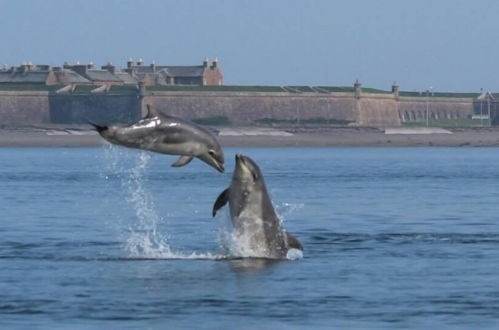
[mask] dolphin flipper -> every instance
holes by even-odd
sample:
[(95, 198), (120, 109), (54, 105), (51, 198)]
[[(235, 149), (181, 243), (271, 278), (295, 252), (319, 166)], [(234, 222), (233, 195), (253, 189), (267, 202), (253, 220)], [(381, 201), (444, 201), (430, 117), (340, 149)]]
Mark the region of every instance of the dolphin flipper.
[(214, 204), (212, 213), (213, 217), (215, 216), (217, 211), (225, 205), (229, 200), (229, 189), (227, 188), (219, 195)]
[(181, 167), (189, 163), (193, 158), (192, 156), (180, 156), (178, 160), (171, 165), (173, 167)]
[(288, 245), (289, 248), (292, 248), (297, 249), (303, 251), (303, 247), (301, 243), (292, 235), (290, 233), (286, 232), (286, 238)]

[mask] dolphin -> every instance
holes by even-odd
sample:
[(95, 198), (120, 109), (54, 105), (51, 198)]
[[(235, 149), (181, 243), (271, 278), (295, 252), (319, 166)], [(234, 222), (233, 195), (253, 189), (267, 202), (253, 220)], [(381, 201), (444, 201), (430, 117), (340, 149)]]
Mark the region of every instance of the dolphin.
[(222, 149), (215, 137), (205, 128), (186, 120), (164, 114), (152, 106), (147, 105), (148, 112), (145, 118), (129, 126), (110, 125), (102, 126), (88, 121), (97, 131), (103, 138), (112, 143), (132, 148), (137, 148), (170, 155), (180, 155), (177, 161), (172, 164), (173, 167), (180, 167), (186, 165), (195, 157), (210, 165), (220, 172), (224, 173), (224, 157)]
[(265, 184), (263, 176), (258, 166), (253, 160), (246, 156), (237, 154), (235, 168), (230, 186), (221, 193), (216, 200), (213, 207), (213, 215), (228, 202), (230, 210), (231, 220), (238, 238), (244, 239), (253, 256), (274, 259), (281, 259), (285, 258), (289, 249), (294, 248), (304, 251), (301, 243), (292, 235), (282, 228), (280, 221), (274, 209)]

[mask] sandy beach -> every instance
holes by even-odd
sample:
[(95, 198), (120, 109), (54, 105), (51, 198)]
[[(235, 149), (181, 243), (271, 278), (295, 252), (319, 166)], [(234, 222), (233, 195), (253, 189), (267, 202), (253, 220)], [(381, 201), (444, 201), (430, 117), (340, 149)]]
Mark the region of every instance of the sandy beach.
[[(223, 146), (234, 147), (398, 147), (421, 146), (450, 147), (473, 146), (477, 147), (486, 146), (499, 146), (499, 129), (495, 128), (437, 129), (426, 131), (421, 129), (401, 128), (386, 129), (380, 128), (350, 127), (305, 128), (279, 129), (247, 127), (217, 127), (219, 141)], [(100, 146), (108, 143), (87, 126), (57, 126), (37, 127), (33, 126), (17, 127), (5, 127), (0, 128), (0, 147), (85, 147)]]

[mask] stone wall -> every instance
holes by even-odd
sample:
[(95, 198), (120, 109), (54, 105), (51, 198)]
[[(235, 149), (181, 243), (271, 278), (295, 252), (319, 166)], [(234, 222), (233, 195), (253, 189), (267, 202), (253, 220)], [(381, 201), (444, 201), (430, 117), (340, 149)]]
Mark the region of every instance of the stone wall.
[(398, 104), (395, 98), (391, 95), (383, 95), (371, 94), (368, 96), (364, 96), (357, 100), (358, 114), (357, 123), (362, 126), (389, 127), (400, 126), (401, 124), (400, 117), (398, 111)]
[[(235, 125), (253, 125), (263, 121), (267, 122), (292, 121), (298, 124), (319, 119), (323, 122), (342, 123), (353, 123), (364, 126), (386, 127), (400, 126), (402, 122), (426, 121), (426, 109), (430, 119), (451, 119), (470, 118), (473, 113), (477, 113), (477, 101), (470, 98), (418, 97), (398, 97), (393, 94), (375, 94), (363, 93), (357, 98), (354, 93), (324, 93), (248, 92), (164, 91), (145, 91), (112, 92), (99, 94), (87, 92), (65, 93), (26, 91), (0, 91), (0, 124), (84, 123), (89, 120), (99, 123), (119, 122), (124, 123), (133, 122), (141, 117), (145, 104), (150, 104), (157, 107), (165, 113), (189, 119), (202, 119), (220, 117)], [(490, 112), (496, 117), (496, 104), (495, 99)]]
[(356, 122), (357, 116), (354, 97), (350, 94), (337, 93), (339, 95), (309, 93), (311, 94), (267, 93), (199, 92), (154, 92), (146, 95), (143, 100), (144, 104), (150, 104), (169, 114), (191, 119), (207, 118), (219, 116), (227, 118), (234, 125), (249, 125), (263, 119), (278, 120), (297, 120), (295, 121), (314, 119), (331, 119), (352, 122)]
[(50, 117), (48, 92), (38, 91), (0, 91), (0, 124), (45, 124), (50, 123)]
[(399, 113), (402, 122), (409, 122), (422, 121), (426, 120), (426, 113), (428, 108), (428, 116), (429, 120), (442, 119), (459, 119), (470, 118), (474, 110), (474, 106), (473, 99), (469, 98), (463, 98), (417, 97), (401, 97), (399, 100)]
[(75, 123), (80, 124), (90, 121), (96, 123), (131, 123), (140, 119), (142, 115), (140, 98), (138, 93), (115, 93), (101, 94), (82, 93), (74, 94), (59, 94), (53, 93), (49, 95), (50, 113), (50, 119), (52, 123), (69, 124)]

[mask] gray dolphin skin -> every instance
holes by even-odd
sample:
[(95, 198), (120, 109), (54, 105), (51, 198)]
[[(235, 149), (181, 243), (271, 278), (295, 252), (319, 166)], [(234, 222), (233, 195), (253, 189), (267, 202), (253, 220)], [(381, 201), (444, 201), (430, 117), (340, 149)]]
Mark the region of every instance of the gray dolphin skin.
[(213, 206), (213, 215), (228, 202), (229, 206), (232, 223), (238, 237), (246, 237), (248, 245), (256, 257), (261, 257), (273, 259), (281, 259), (285, 258), (289, 249), (292, 248), (303, 250), (301, 243), (293, 236), (282, 228), (280, 221), (274, 209), (265, 184), (263, 176), (257, 164), (247, 156), (237, 154), (235, 168), (232, 179), (231, 185), (220, 194)]
[(171, 116), (166, 115), (149, 105), (147, 105), (148, 113), (145, 118), (127, 127), (116, 125), (100, 126), (91, 122), (88, 123), (93, 125), (101, 136), (109, 142), (131, 148), (137, 148), (170, 155), (180, 155), (180, 158), (171, 166), (178, 167), (188, 164), (195, 156), (220, 172), (224, 173), (224, 157), (222, 149), (215, 137), (206, 129), (192, 122)]

